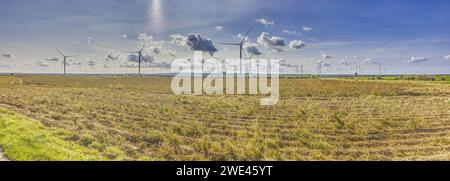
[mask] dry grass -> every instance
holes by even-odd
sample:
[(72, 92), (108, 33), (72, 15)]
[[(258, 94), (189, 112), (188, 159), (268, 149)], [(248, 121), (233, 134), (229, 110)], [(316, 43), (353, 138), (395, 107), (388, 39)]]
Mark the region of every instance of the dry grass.
[[(416, 160), (429, 159), (450, 160), (450, 84), (427, 84), (398, 81), (291, 79), (282, 79), (280, 83), (281, 99), (278, 105), (273, 107), (264, 107), (259, 105), (259, 98), (254, 96), (175, 96), (170, 93), (170, 78), (104, 77), (90, 77), (22, 76), (20, 77), (0, 77), (0, 106), (12, 110), (16, 111), (40, 121), (47, 127), (67, 130), (68, 134), (60, 135), (64, 139), (90, 149), (95, 149), (112, 159), (141, 160)], [(126, 155), (119, 158), (108, 152), (122, 152)]]

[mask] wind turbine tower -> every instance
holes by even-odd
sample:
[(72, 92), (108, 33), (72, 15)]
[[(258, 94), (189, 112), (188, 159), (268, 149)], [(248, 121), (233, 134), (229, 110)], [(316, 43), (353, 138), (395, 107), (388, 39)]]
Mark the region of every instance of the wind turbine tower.
[[(145, 47), (143, 47), (138, 51), (129, 51), (124, 53), (127, 53), (138, 54), (138, 74), (140, 77), (141, 73), (141, 68), (142, 61), (143, 59), (144, 61), (144, 56), (142, 55), (142, 51), (143, 51)], [(141, 59), (142, 56), (142, 60)]]
[(65, 76), (66, 74), (66, 68), (67, 58), (74, 57), (78, 56), (77, 55), (73, 55), (67, 56), (57, 49), (56, 50), (59, 54), (63, 56), (63, 63), (62, 61), (63, 65), (63, 70), (64, 68), (63, 72)]

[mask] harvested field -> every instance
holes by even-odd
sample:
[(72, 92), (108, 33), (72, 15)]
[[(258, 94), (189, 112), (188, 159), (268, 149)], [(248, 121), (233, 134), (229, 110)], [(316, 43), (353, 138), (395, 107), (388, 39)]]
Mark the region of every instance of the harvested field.
[(170, 78), (147, 77), (27, 76), (2, 76), (0, 80), (0, 107), (25, 115), (41, 122), (45, 127), (63, 130), (58, 136), (63, 139), (84, 147), (98, 151), (102, 156), (115, 160), (450, 160), (450, 84), (437, 84), (403, 81), (319, 79), (280, 79), (281, 99), (277, 106), (268, 107), (259, 105), (259, 97), (250, 95), (184, 96), (173, 95), (170, 90)]

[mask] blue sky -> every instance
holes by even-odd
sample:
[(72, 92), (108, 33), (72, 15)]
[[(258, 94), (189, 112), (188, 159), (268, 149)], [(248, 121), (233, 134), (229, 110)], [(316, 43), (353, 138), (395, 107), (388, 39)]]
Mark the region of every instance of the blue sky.
[[(138, 49), (143, 42), (160, 49), (160, 53), (155, 53), (152, 48), (147, 48), (145, 53), (154, 58), (152, 66), (161, 68), (148, 68), (143, 72), (160, 72), (167, 71), (164, 65), (175, 58), (192, 58), (192, 51), (187, 46), (179, 46), (171, 42), (171, 35), (178, 34), (185, 37), (188, 33), (196, 33), (213, 41), (218, 51), (213, 54), (217, 57), (236, 57), (239, 49), (219, 45), (218, 42), (239, 42), (238, 34), (252, 27), (248, 43), (256, 45), (262, 53), (259, 58), (275, 57), (284, 59), (290, 65), (303, 65), (308, 73), (315, 73), (317, 64), (324, 64), (324, 73), (354, 73), (356, 64), (363, 64), (366, 73), (378, 73), (379, 64), (389, 73), (450, 73), (450, 47), (450, 1), (436, 0), (255, 0), (92, 0), (1, 0), (0, 5), (0, 72), (40, 72), (57, 73), (61, 71), (61, 59), (55, 50), (56, 47), (67, 54), (81, 55), (72, 59), (68, 71), (75, 73), (121, 73), (134, 72), (132, 60), (122, 51)], [(286, 45), (279, 48), (284, 51), (276, 52), (257, 40), (263, 32), (269, 33), (269, 38), (273, 36), (283, 39)], [(297, 49), (290, 49), (288, 44), (295, 40), (303, 41), (305, 45)], [(282, 71), (289, 73), (295, 70), (287, 65)]]

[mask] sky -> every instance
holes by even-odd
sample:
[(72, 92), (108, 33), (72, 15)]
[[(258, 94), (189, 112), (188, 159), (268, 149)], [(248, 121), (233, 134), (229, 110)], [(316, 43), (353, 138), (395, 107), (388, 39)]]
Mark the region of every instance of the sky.
[(295, 73), (297, 65), (303, 65), (305, 73), (317, 73), (317, 67), (321, 64), (323, 74), (355, 74), (357, 65), (361, 67), (360, 73), (375, 74), (382, 72), (388, 74), (450, 74), (450, 1), (437, 0), (253, 0), (9, 0), (1, 0), (0, 5), (0, 72), (25, 73), (62, 73), (62, 56), (54, 49), (58, 49), (66, 55), (78, 55), (68, 59), (68, 73), (136, 73), (136, 56), (125, 51), (136, 51), (145, 45), (144, 54), (146, 61), (145, 73), (169, 72), (170, 62), (176, 59), (193, 57), (193, 50), (205, 51), (205, 57), (221, 59), (239, 57), (239, 47), (219, 44), (223, 42), (238, 43), (249, 28), (253, 28), (244, 42), (246, 55), (256, 58), (282, 58), (282, 73)]

